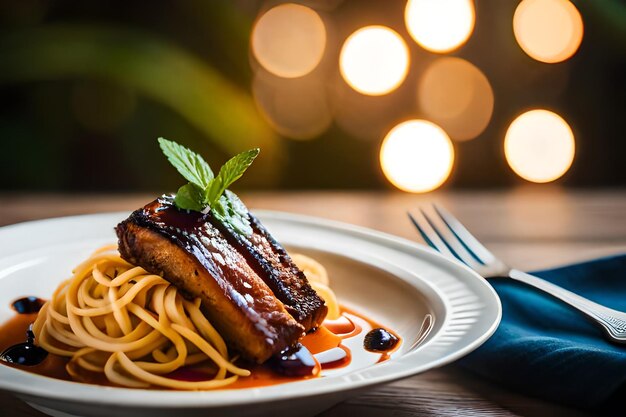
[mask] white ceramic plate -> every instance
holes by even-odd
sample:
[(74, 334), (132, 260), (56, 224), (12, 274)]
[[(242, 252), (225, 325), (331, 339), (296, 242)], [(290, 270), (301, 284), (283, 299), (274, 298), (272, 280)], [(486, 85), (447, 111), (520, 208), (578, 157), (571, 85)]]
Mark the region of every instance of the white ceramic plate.
[[(396, 331), (404, 339), (401, 347), (388, 361), (373, 365), (367, 364), (327, 373), (322, 378), (259, 388), (194, 392), (145, 390), (114, 388), (56, 380), (0, 365), (0, 388), (13, 393), (41, 411), (56, 416), (166, 416), (181, 412), (186, 416), (201, 415), (262, 415), (270, 411), (278, 415), (314, 415), (367, 388), (416, 374), (451, 362), (474, 350), (494, 332), (500, 320), (501, 308), (497, 295), (485, 280), (469, 269), (417, 244), (395, 237), (366, 229), (320, 219), (273, 212), (258, 212), (259, 217), (276, 238), (291, 250), (311, 254), (323, 262), (329, 270), (332, 285), (342, 303)], [(116, 241), (113, 227), (129, 213), (113, 213), (61, 218), (18, 224), (0, 229), (0, 323), (14, 314), (9, 307), (14, 299), (27, 295), (48, 298), (60, 281), (68, 277), (71, 269), (100, 245)], [(424, 318), (428, 313), (434, 317), (434, 326), (424, 341), (415, 347)]]

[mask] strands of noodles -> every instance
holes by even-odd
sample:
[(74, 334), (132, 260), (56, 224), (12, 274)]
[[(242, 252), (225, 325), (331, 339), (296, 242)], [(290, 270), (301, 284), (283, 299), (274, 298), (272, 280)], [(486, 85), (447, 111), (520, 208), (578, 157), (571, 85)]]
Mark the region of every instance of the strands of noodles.
[(326, 318), (333, 320), (338, 319), (341, 315), (339, 304), (333, 291), (329, 286), (329, 277), (326, 269), (320, 262), (308, 256), (301, 254), (292, 254), (291, 257), (294, 263), (302, 270), (313, 288), (325, 301), (328, 311)]
[[(251, 372), (234, 365), (223, 339), (201, 312), (199, 299), (189, 301), (182, 297), (174, 286), (162, 278), (130, 264), (120, 257), (114, 245), (100, 249), (74, 270), (72, 278), (62, 283), (53, 294), (52, 299), (43, 306), (33, 327), (37, 343), (50, 353), (70, 358), (66, 368), (74, 379), (81, 380), (85, 373), (103, 374), (110, 382), (127, 387), (142, 387), (157, 386), (183, 390), (201, 390), (219, 388), (231, 384), (240, 376), (248, 376)], [(214, 368), (214, 373), (207, 373), (207, 380), (188, 382), (167, 376), (182, 366), (201, 364)]]

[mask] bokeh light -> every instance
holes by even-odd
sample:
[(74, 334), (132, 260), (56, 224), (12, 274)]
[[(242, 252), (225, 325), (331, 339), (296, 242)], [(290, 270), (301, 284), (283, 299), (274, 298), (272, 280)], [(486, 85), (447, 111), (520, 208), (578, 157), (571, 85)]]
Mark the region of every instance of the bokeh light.
[(406, 77), (409, 65), (409, 52), (405, 43), (398, 33), (389, 28), (382, 26), (367, 26), (356, 31), (347, 38), (342, 48), (340, 56), (340, 70), (345, 81), (358, 92), (368, 95), (381, 95), (389, 93), (398, 87)]
[(486, 128), (492, 116), (494, 103), (494, 95), (490, 83), (480, 69), (464, 59), (452, 57), (445, 57), (436, 60), (428, 66), (422, 77), (418, 86), (418, 100), (420, 108), (428, 118), (442, 127), (455, 140), (468, 140), (476, 137)]
[(300, 77), (309, 73), (318, 65), (322, 58), (326, 44), (326, 29), (320, 16), (313, 10), (305, 6), (291, 3), (287, 3), (274, 7), (261, 16), (256, 23), (252, 31), (251, 48), (255, 57), (262, 66), (270, 72), (281, 77), (290, 78)]
[(526, 112), (519, 116), (512, 122), (507, 131), (504, 142), (505, 154), (507, 161), (515, 173), (526, 180), (539, 183), (554, 181), (567, 172), (573, 161), (575, 153), (575, 145), (574, 136), (570, 127), (564, 119), (555, 113), (547, 110), (539, 109)]
[(345, 82), (342, 76), (337, 72), (327, 79), (326, 89), (333, 117), (333, 123), (352, 138), (357, 140), (370, 141), (379, 144), (381, 140), (398, 121), (414, 118), (416, 109), (414, 88), (400, 88), (392, 94), (377, 96), (364, 95), (358, 92)]
[(581, 43), (583, 35), (583, 23), (580, 13), (569, 0), (523, 0), (518, 6), (514, 14), (513, 27), (516, 40), (522, 49), (531, 57), (539, 61), (547, 63), (554, 63), (563, 61), (571, 57), (578, 49)]
[(277, 132), (286, 137), (293, 139), (304, 140), (313, 138), (324, 132), (332, 122), (332, 118), (323, 81), (315, 77), (307, 77), (291, 79), (283, 79), (275, 77), (263, 71), (257, 71), (252, 86), (253, 96), (263, 116)]
[(437, 188), (443, 184), (449, 176), (454, 162), (454, 151), (451, 140), (443, 129), (431, 122), (424, 120), (409, 120), (398, 125), (389, 132), (383, 141), (380, 152), (380, 161), (383, 172), (387, 179), (396, 187), (407, 192), (420, 193), (430, 191)]
[(468, 40), (473, 30), (475, 22), (475, 12), (473, 0), (409, 0), (405, 10), (405, 23), (410, 34), (416, 42), (424, 48), (432, 52), (443, 53), (451, 51), (458, 48)]

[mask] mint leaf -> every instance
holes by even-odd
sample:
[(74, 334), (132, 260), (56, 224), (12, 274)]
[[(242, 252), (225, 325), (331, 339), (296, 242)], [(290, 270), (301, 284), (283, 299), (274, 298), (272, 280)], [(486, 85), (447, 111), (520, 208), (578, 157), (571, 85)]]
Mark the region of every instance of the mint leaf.
[(204, 190), (191, 182), (181, 187), (180, 187), (175, 197), (175, 204), (178, 208), (188, 210), (198, 211), (202, 211), (205, 206), (203, 202), (204, 198)]
[(217, 176), (215, 176), (209, 166), (201, 156), (190, 150), (174, 142), (160, 137), (158, 141), (163, 152), (171, 163), (189, 183), (179, 188), (174, 200), (175, 205), (180, 209), (202, 212), (208, 207), (215, 218), (226, 226), (241, 234), (249, 235), (253, 232), (250, 222), (247, 208), (236, 195), (227, 189), (231, 184), (240, 178), (258, 155), (260, 150), (256, 148), (241, 153), (228, 160), (221, 168)]
[(162, 138), (158, 138), (159, 144), (163, 152), (171, 163), (185, 179), (204, 190), (209, 186), (210, 182), (214, 179), (214, 175), (210, 167), (204, 159), (199, 155), (185, 147), (175, 142)]
[(206, 189), (206, 200), (212, 208), (218, 201), (222, 195), (230, 185), (240, 178), (258, 155), (260, 151), (260, 148), (255, 148), (241, 153), (233, 157), (222, 166), (217, 176), (214, 178)]
[(253, 231), (249, 221), (248, 210), (244, 203), (240, 200), (236, 194), (228, 190), (223, 194), (212, 208), (212, 214), (222, 223), (231, 227), (238, 233), (249, 236)]

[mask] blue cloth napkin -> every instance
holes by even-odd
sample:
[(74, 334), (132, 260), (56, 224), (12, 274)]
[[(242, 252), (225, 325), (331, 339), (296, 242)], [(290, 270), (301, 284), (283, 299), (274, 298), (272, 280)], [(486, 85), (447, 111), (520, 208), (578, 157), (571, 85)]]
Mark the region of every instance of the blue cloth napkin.
[[(482, 376), (518, 392), (573, 406), (595, 409), (605, 408), (626, 392), (626, 345), (618, 345), (607, 342), (600, 330), (572, 308), (539, 291), (508, 279), (493, 279), (492, 283), (502, 301), (503, 313), (501, 324), (493, 336), (477, 350), (460, 361), (460, 365)], [(534, 272), (538, 276), (609, 307), (626, 312), (626, 255), (620, 255), (549, 270)]]

